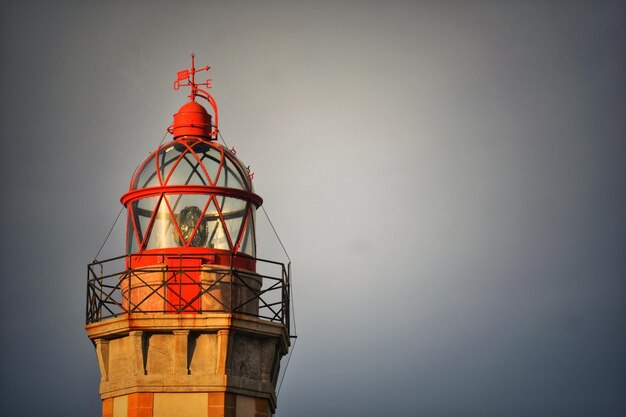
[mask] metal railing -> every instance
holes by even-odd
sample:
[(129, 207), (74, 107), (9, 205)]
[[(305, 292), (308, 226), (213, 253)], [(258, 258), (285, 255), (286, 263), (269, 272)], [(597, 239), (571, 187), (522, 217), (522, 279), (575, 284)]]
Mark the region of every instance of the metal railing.
[[(289, 332), (290, 314), (290, 265), (258, 258), (249, 258), (256, 262), (256, 272), (238, 268), (234, 259), (237, 255), (231, 255), (227, 266), (209, 263), (190, 265), (189, 259), (198, 259), (197, 255), (169, 257), (167, 262), (154, 262), (154, 265), (133, 267), (132, 260), (142, 255), (122, 256), (102, 261), (95, 261), (88, 265), (86, 319), (87, 325), (127, 314), (168, 313), (172, 314), (226, 312), (248, 315), (272, 322), (283, 323)], [(149, 255), (154, 260), (156, 255)]]

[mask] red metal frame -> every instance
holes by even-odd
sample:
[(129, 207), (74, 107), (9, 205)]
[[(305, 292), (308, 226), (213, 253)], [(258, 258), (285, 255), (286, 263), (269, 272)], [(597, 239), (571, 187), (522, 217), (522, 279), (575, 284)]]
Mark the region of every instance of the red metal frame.
[(226, 187), (216, 186), (190, 185), (179, 185), (171, 186), (163, 185), (165, 186), (152, 187), (130, 191), (122, 196), (121, 201), (128, 208), (128, 204), (138, 199), (160, 195), (164, 193), (173, 194), (211, 194), (222, 195), (228, 197), (233, 197), (252, 202), (257, 208), (261, 206), (263, 202), (262, 198), (258, 195), (248, 191)]
[[(151, 231), (155, 221), (156, 221), (157, 215), (160, 208), (161, 203), (164, 199), (166, 195), (162, 194), (158, 198), (154, 208), (154, 212), (149, 221), (146, 231)], [(148, 242), (150, 233), (148, 232), (143, 236), (139, 245), (139, 251), (143, 251), (146, 246)], [(133, 218), (135, 217), (134, 209), (131, 204), (130, 210), (132, 210)], [(137, 228), (137, 224), (138, 223), (134, 222), (135, 227)], [(128, 206), (127, 209), (128, 211)]]
[[(169, 203), (169, 198), (168, 200), (167, 195), (163, 195), (161, 198), (165, 203), (168, 210), (170, 216), (171, 222), (174, 226), (179, 237), (181, 242), (185, 242), (184, 243), (183, 247), (187, 248), (187, 245), (183, 235), (176, 220), (176, 217)], [(152, 216), (154, 218), (156, 218), (157, 213), (156, 209)]]
[(241, 226), (236, 240), (236, 244), (233, 247), (233, 252), (237, 253), (238, 252), (242, 242), (241, 243), (242, 236), (243, 238), (243, 233), (245, 233), (249, 219), (252, 215), (251, 210), (251, 206), (249, 202), (246, 206), (245, 212), (245, 216)]
[[(205, 195), (209, 198), (203, 208), (201, 219), (205, 215), (211, 202), (215, 205), (220, 223), (232, 252), (236, 254), (241, 246), (240, 241), (247, 228), (253, 205), (258, 208), (263, 202), (261, 197), (250, 191), (216, 185), (225, 168), (227, 158), (231, 160), (231, 165), (236, 171), (246, 187), (251, 187), (250, 180), (243, 171), (242, 163), (223, 147), (200, 137), (184, 137), (158, 147), (156, 151), (152, 153), (134, 174), (128, 192), (122, 196), (121, 201), (129, 210), (135, 238), (140, 252), (145, 252), (149, 237), (164, 199), (168, 214), (173, 222), (176, 232), (180, 240), (184, 241), (180, 228), (175, 220), (175, 216), (169, 200), (172, 195)], [(217, 199), (218, 196), (236, 198), (247, 202), (243, 219), (237, 236), (232, 236), (232, 231), (228, 229), (222, 208)], [(193, 172), (200, 177), (203, 173), (209, 185), (189, 184), (168, 185), (184, 157), (197, 162), (191, 166)], [(139, 229), (141, 225), (136, 222), (136, 214), (132, 203), (151, 197), (158, 197), (140, 243)], [(218, 152), (208, 159), (213, 163), (217, 163), (214, 176), (210, 175), (203, 161), (205, 157), (201, 158), (194, 148), (198, 144), (206, 145)], [(167, 172), (164, 176), (165, 167), (161, 166), (164, 150), (175, 145), (184, 146), (182, 150), (178, 147), (176, 159), (169, 159), (167, 163)], [(144, 171), (154, 174), (159, 185), (136, 189), (143, 184), (136, 184)], [(201, 223), (197, 222), (190, 238), (195, 235)], [(184, 242), (183, 248), (187, 248), (188, 242)], [(193, 157), (187, 157), (190, 152)], [(200, 174), (198, 167), (202, 170)]]
[(232, 266), (238, 269), (252, 271), (256, 271), (255, 257), (244, 253), (238, 253), (234, 254), (232, 251), (212, 248), (188, 247), (182, 248), (160, 248), (150, 249), (127, 255), (128, 259), (126, 264), (138, 267), (151, 266), (165, 263), (166, 258), (197, 257), (202, 259), (202, 264), (222, 265), (227, 266), (232, 262)]

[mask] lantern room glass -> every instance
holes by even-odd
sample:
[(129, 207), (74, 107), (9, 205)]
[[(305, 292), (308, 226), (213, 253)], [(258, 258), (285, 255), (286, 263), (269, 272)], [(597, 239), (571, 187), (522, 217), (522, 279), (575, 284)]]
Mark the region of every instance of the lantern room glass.
[[(153, 152), (139, 168), (131, 183), (131, 191), (155, 189), (146, 196), (139, 196), (128, 203), (127, 250), (129, 254), (147, 250), (173, 248), (206, 248), (255, 255), (254, 218), (256, 207), (244, 195), (240, 198), (229, 194), (226, 189), (230, 189), (250, 193), (254, 192), (247, 168), (233, 153), (215, 142), (208, 142), (199, 138), (191, 138), (167, 143)], [(206, 194), (195, 188), (193, 192), (185, 193), (180, 186), (204, 186), (208, 188)], [(177, 187), (176, 192), (167, 192), (170, 186)]]
[(149, 156), (146, 162), (142, 165), (132, 181), (131, 190), (168, 185), (207, 185), (231, 188), (254, 192), (247, 168), (233, 153), (217, 143), (211, 143), (198, 139), (191, 139), (187, 141), (174, 141), (162, 146)]

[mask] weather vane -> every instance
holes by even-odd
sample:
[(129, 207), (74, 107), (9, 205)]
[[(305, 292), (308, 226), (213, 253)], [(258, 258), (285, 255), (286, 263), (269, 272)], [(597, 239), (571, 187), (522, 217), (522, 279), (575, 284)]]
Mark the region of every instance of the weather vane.
[(175, 90), (179, 90), (180, 87), (190, 87), (189, 99), (194, 102), (196, 97), (200, 97), (206, 100), (212, 107), (214, 114), (214, 125), (210, 136), (217, 136), (218, 132), (218, 108), (214, 99), (207, 91), (200, 88), (203, 87), (207, 89), (212, 88), (212, 79), (207, 79), (203, 82), (197, 84), (194, 74), (209, 70), (211, 66), (207, 66), (197, 69), (195, 67), (195, 53), (191, 53), (191, 68), (182, 70), (177, 72), (177, 78), (173, 86)]

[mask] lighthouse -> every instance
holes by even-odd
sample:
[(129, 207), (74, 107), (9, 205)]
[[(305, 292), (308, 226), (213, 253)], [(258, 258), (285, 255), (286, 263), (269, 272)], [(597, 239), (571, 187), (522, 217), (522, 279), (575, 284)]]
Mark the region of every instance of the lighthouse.
[[(189, 88), (188, 100), (176, 113), (168, 130), (173, 140), (159, 146), (138, 167), (132, 176), (129, 189), (120, 199), (126, 210), (126, 251), (116, 258), (95, 261), (88, 265), (86, 331), (94, 345), (101, 376), (102, 417), (271, 417), (277, 408), (276, 388), (281, 360), (290, 347), (290, 265), (273, 260), (259, 259), (256, 252), (256, 211), (264, 202), (255, 192), (249, 169), (234, 152), (218, 142), (218, 107), (210, 93), (211, 81), (197, 82), (197, 74), (207, 72), (210, 67), (196, 68), (193, 54), (190, 68), (177, 73), (174, 89)], [(200, 102), (208, 104), (210, 113)]]

